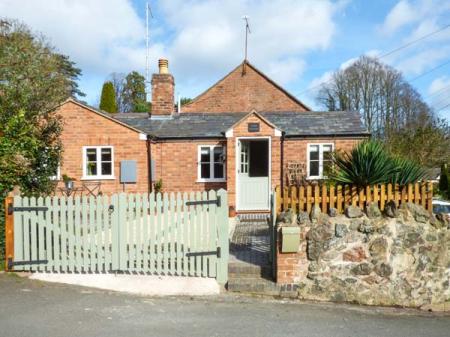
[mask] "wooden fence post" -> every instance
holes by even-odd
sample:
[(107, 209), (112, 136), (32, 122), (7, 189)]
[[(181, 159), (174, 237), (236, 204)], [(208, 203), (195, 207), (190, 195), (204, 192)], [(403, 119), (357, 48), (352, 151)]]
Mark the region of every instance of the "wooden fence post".
[(12, 267), (10, 270), (8, 260), (14, 260), (14, 217), (12, 212), (13, 202), (13, 197), (6, 197), (5, 200), (5, 271), (12, 271)]
[(427, 209), (431, 214), (432, 212), (432, 206), (433, 190), (433, 186), (432, 182), (428, 182), (428, 186), (427, 203)]

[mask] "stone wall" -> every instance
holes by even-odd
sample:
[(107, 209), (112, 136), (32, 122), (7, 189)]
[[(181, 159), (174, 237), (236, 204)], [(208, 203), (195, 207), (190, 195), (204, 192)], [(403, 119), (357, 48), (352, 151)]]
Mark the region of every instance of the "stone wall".
[(385, 214), (381, 213), (375, 204), (370, 204), (365, 212), (351, 205), (346, 211), (346, 215), (337, 215), (333, 209), (327, 214), (321, 213), (320, 208), (315, 206), (310, 214), (304, 213), (297, 215), (289, 211), (280, 214), (278, 221), (278, 228), (285, 226), (300, 226), (300, 243), (299, 252), (285, 254), (280, 251), (281, 239), (277, 247), (277, 282), (283, 284), (291, 284), (298, 297), (304, 299), (359, 303), (363, 304), (417, 307), (432, 303), (440, 303), (450, 300), (450, 224), (442, 215), (432, 216), (420, 206), (408, 202), (397, 210), (394, 203), (388, 203)]

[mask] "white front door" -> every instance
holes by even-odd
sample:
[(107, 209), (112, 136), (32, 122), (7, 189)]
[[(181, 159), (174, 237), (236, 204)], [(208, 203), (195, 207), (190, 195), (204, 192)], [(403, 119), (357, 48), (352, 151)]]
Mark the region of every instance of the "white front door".
[(237, 210), (269, 210), (270, 174), (269, 172), (270, 166), (270, 162), (269, 139), (238, 139), (237, 158)]

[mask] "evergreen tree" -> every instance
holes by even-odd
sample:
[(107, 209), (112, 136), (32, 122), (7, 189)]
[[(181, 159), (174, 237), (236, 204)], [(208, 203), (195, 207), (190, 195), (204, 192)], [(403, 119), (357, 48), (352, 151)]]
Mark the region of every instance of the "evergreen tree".
[(117, 107), (115, 93), (114, 87), (112, 82), (108, 81), (103, 84), (99, 108), (104, 111), (111, 113), (116, 113), (117, 111)]
[(449, 191), (448, 173), (446, 164), (444, 164), (441, 166), (441, 170), (439, 184), (439, 189), (444, 195), (444, 191)]
[(124, 112), (149, 112), (149, 106), (146, 101), (145, 84), (145, 77), (140, 74), (136, 71), (133, 71), (127, 75), (125, 79), (125, 84), (123, 90)]

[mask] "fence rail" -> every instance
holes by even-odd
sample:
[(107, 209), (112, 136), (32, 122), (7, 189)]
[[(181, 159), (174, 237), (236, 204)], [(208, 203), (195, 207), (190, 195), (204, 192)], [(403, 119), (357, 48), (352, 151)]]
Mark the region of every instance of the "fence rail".
[(397, 206), (404, 202), (410, 202), (421, 205), (431, 212), (432, 208), (433, 186), (431, 182), (418, 183), (402, 186), (390, 184), (385, 184), (369, 186), (363, 188), (359, 188), (355, 186), (347, 185), (328, 186), (324, 185), (289, 186), (282, 189), (278, 185), (275, 190), (277, 210), (277, 214), (289, 208), (296, 212), (303, 211), (310, 212), (313, 205), (320, 205), (322, 212), (326, 212), (331, 208), (336, 208), (339, 213), (343, 213), (346, 207), (350, 205), (357, 206), (363, 209), (368, 202), (377, 202), (380, 210), (383, 210), (387, 202), (393, 200)]
[(7, 228), (6, 232), (8, 269), (34, 271), (96, 273), (121, 272), (185, 276), (216, 277), (221, 284), (227, 280), (228, 238), (228, 225), (227, 216), (228, 206), (226, 190), (199, 193), (129, 194), (96, 197), (62, 197), (30, 198), (17, 196), (12, 200), (8, 198), (7, 205), (10, 209), (7, 215)]

